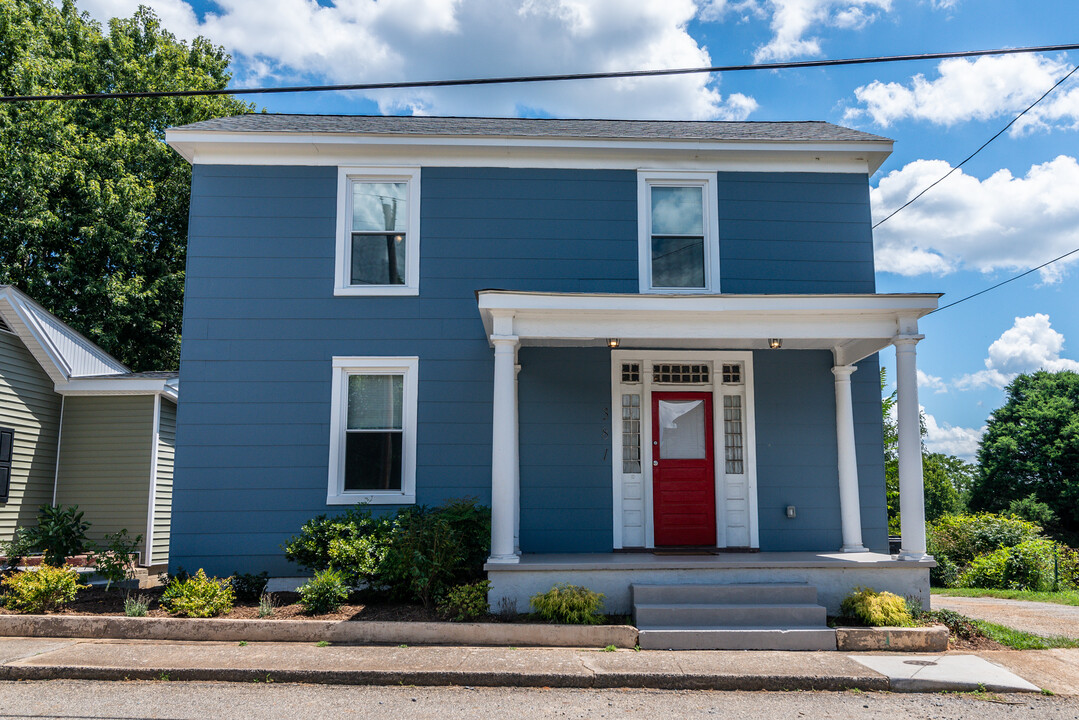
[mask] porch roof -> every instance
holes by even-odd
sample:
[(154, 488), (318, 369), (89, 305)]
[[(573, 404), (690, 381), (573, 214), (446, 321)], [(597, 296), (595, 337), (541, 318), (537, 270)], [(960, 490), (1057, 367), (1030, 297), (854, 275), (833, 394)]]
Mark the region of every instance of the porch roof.
[(601, 294), (522, 292), (490, 289), (477, 291), (478, 307), (488, 336), (516, 336), (522, 345), (563, 346), (603, 346), (609, 338), (618, 338), (620, 348), (766, 349), (770, 338), (780, 339), (784, 349), (832, 349), (839, 364), (851, 364), (890, 345), (897, 336), (917, 335), (917, 320), (937, 308), (940, 294)]

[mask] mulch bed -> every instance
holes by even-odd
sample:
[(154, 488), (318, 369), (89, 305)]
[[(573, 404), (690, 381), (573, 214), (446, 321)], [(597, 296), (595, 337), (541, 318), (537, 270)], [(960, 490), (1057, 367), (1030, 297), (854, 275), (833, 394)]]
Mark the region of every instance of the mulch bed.
[[(957, 627), (949, 627), (949, 637), (948, 650), (955, 650), (979, 651), (984, 650), (1008, 650), (1009, 648), (981, 634), (980, 630), (971, 623), (964, 621)], [(829, 618), (829, 625), (835, 627), (864, 627), (864, 624), (853, 618), (841, 617)], [(948, 626), (943, 623), (931, 620), (922, 622), (923, 626)]]

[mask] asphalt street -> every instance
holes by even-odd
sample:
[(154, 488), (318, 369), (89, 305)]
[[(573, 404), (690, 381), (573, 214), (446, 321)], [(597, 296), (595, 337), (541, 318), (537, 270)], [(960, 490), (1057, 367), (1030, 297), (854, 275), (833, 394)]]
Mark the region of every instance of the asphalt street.
[(497, 717), (501, 719), (564, 718), (711, 718), (880, 719), (923, 718), (944, 720), (1014, 718), (1046, 720), (1076, 720), (1079, 716), (1079, 698), (1041, 695), (913, 694), (846, 692), (755, 692), (482, 688), (369, 687), (268, 684), (149, 682), (56, 681), (0, 682), (0, 718), (83, 718), (102, 720), (157, 718), (171, 720), (253, 718), (260, 720), (311, 718), (330, 720), (337, 718), (399, 718), (411, 720)]

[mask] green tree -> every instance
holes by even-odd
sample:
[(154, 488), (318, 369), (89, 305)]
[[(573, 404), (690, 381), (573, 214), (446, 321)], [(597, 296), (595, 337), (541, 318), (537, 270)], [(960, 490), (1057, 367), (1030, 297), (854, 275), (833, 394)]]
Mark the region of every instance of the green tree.
[(970, 502), (973, 509), (996, 512), (1007, 510), (1013, 501), (1031, 498), (1048, 506), (1059, 520), (1061, 530), (1074, 537), (1079, 533), (1079, 373), (1068, 371), (1055, 372), (1040, 371), (1019, 376), (1006, 388), (1006, 403), (990, 415), (979, 451), (980, 471), (972, 489)]
[[(223, 97), (5, 103), (0, 106), (0, 282), (14, 284), (135, 370), (176, 368), (178, 362), (191, 167), (163, 142), (166, 127), (250, 111), (254, 108), (227, 95)], [(144, 6), (131, 18), (110, 20), (107, 33), (69, 0), (58, 7), (48, 0), (0, 0), (0, 94), (11, 95), (225, 88), (231, 78), (228, 55), (201, 37), (189, 43), (176, 40)]]
[[(929, 452), (922, 442), (923, 483), (926, 521), (931, 522), (945, 515), (962, 512), (965, 506), (965, 498), (974, 480), (976, 472), (976, 467), (955, 456)], [(886, 491), (890, 534), (899, 535), (898, 433), (896, 423), (891, 416), (891, 409), (896, 403), (896, 392), (882, 397)], [(920, 416), (920, 432), (923, 439), (927, 433), (924, 416)], [(882, 394), (886, 386), (885, 370), (881, 369), (881, 384)]]

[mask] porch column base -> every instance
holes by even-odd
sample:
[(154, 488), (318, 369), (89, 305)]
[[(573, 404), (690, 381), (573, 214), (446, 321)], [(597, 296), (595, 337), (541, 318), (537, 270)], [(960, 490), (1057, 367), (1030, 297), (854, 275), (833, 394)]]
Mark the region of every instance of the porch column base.
[(487, 562), (493, 564), (517, 564), (521, 561), (519, 555), (515, 554), (510, 554), (508, 555), (501, 555), (497, 556), (493, 555), (488, 558)]
[(867, 548), (861, 545), (843, 545), (840, 551), (844, 553), (859, 553), (868, 552)]

